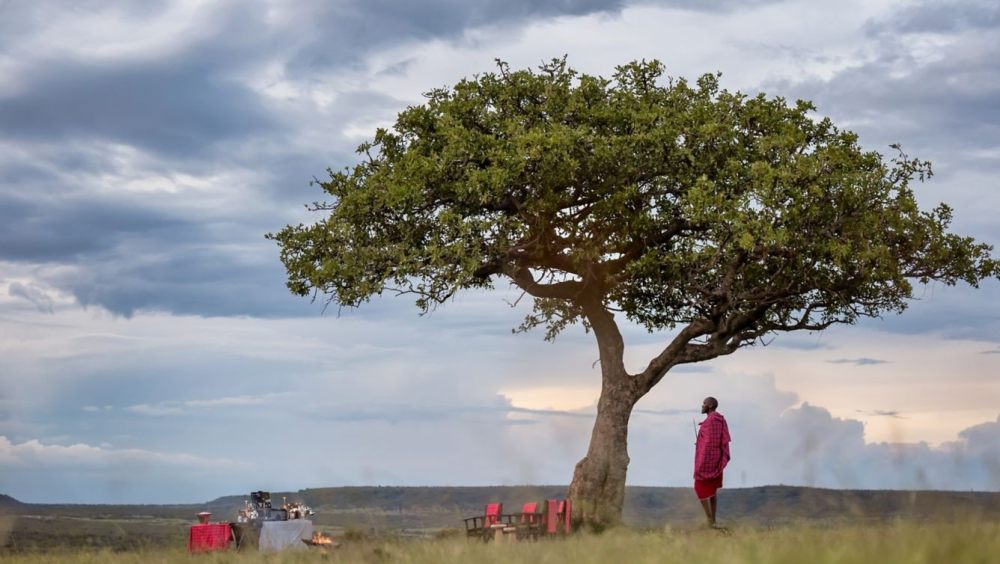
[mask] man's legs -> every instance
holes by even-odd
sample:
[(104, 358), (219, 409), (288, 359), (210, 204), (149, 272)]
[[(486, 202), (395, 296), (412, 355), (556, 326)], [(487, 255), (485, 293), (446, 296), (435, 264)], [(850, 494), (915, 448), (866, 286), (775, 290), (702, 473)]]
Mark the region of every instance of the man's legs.
[(711, 514), (711, 524), (714, 525), (716, 524), (717, 510), (717, 496), (713, 496), (710, 498)]
[(700, 500), (701, 503), (705, 512), (709, 527), (715, 525), (715, 519), (716, 497), (712, 495), (712, 497)]

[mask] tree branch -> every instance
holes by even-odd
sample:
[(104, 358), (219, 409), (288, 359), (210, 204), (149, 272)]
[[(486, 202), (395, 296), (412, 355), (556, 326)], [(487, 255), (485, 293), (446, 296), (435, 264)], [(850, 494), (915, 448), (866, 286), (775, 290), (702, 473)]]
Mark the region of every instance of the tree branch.
[(692, 322), (688, 325), (664, 348), (662, 352), (649, 363), (644, 371), (638, 376), (644, 393), (647, 392), (658, 383), (671, 367), (676, 364), (676, 360), (691, 340), (707, 334), (712, 330), (712, 325), (708, 320), (700, 319)]
[(526, 267), (511, 267), (506, 273), (516, 285), (529, 294), (537, 298), (574, 299), (580, 295), (584, 287), (583, 283), (578, 281), (566, 281), (549, 284), (541, 284), (536, 281), (530, 270)]

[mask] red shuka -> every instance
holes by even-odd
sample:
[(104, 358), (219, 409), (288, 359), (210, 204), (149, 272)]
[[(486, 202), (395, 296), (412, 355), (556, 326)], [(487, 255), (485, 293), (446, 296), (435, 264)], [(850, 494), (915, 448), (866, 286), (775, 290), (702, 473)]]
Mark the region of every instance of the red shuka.
[(731, 440), (727, 424), (724, 417), (716, 412), (711, 412), (700, 425), (697, 438), (694, 471), (694, 480), (713, 480), (722, 476), (725, 467), (730, 459), (729, 444)]
[(704, 500), (712, 497), (717, 494), (717, 490), (721, 488), (723, 479), (722, 474), (716, 478), (708, 480), (695, 480), (694, 488), (698, 499)]

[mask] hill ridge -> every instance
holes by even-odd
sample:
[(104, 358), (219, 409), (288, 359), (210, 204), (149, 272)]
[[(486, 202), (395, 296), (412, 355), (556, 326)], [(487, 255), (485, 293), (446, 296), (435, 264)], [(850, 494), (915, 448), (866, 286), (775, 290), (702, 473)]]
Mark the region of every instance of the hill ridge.
[[(1000, 492), (932, 490), (847, 490), (780, 485), (747, 488), (726, 488), (719, 492), (720, 513), (732, 520), (765, 523), (789, 521), (872, 520), (899, 518), (933, 519), (961, 515), (1000, 519)], [(448, 486), (394, 486), (376, 485), (309, 488), (288, 492), (272, 491), (273, 504), (280, 505), (284, 496), (290, 501), (303, 501), (315, 509), (320, 522), (338, 526), (375, 525), (379, 528), (444, 527), (460, 526), (462, 517), (478, 514), (487, 502), (502, 502), (507, 511), (515, 511), (525, 502), (564, 497), (568, 487), (561, 485)], [(197, 511), (208, 510), (223, 520), (234, 518), (249, 494), (242, 495), (224, 496), (202, 503), (168, 505), (58, 504), (23, 503), (10, 496), (0, 497), (0, 504), (5, 513), (109, 518), (119, 516), (133, 518), (140, 516), (190, 520)], [(701, 519), (701, 509), (690, 487), (628, 486), (623, 516), (627, 524), (646, 527)]]

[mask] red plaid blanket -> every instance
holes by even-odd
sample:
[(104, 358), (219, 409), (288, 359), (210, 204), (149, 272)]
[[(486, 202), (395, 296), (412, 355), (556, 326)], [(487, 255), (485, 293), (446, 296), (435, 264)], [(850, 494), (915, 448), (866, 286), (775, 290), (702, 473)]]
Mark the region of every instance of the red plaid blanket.
[(226, 550), (232, 537), (231, 528), (229, 523), (212, 523), (194, 525), (190, 527), (188, 550), (190, 552), (200, 552), (209, 551)]

